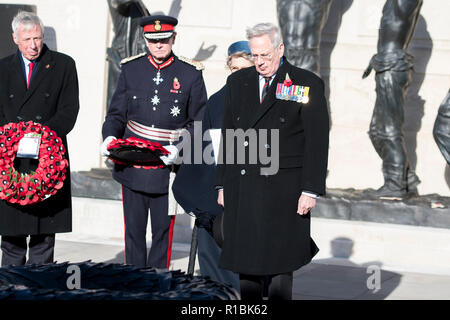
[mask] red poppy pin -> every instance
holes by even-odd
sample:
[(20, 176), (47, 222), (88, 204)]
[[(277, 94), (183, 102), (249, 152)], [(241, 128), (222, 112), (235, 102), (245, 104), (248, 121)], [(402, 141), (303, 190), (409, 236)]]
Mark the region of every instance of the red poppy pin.
[(283, 83), (284, 86), (290, 87), (292, 85), (292, 81), (289, 76), (287, 72), (286, 75), (286, 77)]
[(50, 67), (50, 65), (48, 63), (45, 67), (47, 68), (45, 69), (49, 69)]
[(173, 83), (173, 87), (175, 90), (179, 90), (181, 86), (177, 78), (174, 78)]

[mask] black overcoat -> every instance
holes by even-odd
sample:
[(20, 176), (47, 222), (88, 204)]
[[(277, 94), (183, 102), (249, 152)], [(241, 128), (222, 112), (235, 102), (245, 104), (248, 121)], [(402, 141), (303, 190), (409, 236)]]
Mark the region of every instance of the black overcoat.
[[(27, 91), (22, 59), (19, 51), (15, 54), (0, 60), (0, 126), (12, 122), (33, 121), (49, 127), (62, 139), (68, 153), (66, 135), (71, 131), (75, 124), (79, 109), (79, 96), (77, 72), (74, 60), (67, 55), (49, 50), (45, 44), (38, 63), (33, 71), (29, 89)], [(9, 203), (3, 200), (0, 201), (0, 235), (28, 235), (70, 232), (72, 228), (72, 217), (70, 183), (70, 166), (66, 172), (67, 177), (62, 188), (54, 195), (40, 203), (24, 206)], [(24, 172), (37, 167), (28, 160), (16, 158), (15, 167), (19, 172)]]
[[(264, 100), (260, 105), (258, 74), (254, 66), (231, 74), (227, 80), (227, 89), (222, 129), (223, 161), (228, 161), (218, 165), (215, 184), (224, 187), (224, 241), (220, 267), (239, 273), (257, 275), (277, 274), (293, 271), (310, 262), (318, 250), (310, 235), (310, 213), (302, 216), (296, 213), (299, 198), (303, 190), (323, 195), (325, 191), (325, 183), (328, 153), (329, 118), (322, 80), (313, 73), (293, 66), (284, 58), (284, 63), (280, 66)], [(277, 99), (275, 93), (277, 85), (286, 79), (287, 73), (294, 85), (309, 86), (309, 102), (304, 104), (296, 102)], [(259, 158), (256, 164), (251, 164), (251, 149), (261, 151), (267, 150), (273, 153), (272, 164), (276, 157), (279, 161), (279, 169), (273, 174), (274, 169), (262, 173), (261, 168), (270, 166)], [(256, 129), (257, 143), (252, 142), (251, 134), (243, 140), (235, 139), (232, 145), (226, 135), (226, 129), (241, 129), (249, 134), (248, 129)], [(278, 129), (279, 137), (279, 153), (276, 147), (276, 134), (271, 141), (271, 131), (267, 131), (267, 142), (261, 129)], [(237, 163), (236, 155), (239, 148), (245, 151), (245, 162), (241, 164)], [(234, 165), (228, 158), (234, 149)]]

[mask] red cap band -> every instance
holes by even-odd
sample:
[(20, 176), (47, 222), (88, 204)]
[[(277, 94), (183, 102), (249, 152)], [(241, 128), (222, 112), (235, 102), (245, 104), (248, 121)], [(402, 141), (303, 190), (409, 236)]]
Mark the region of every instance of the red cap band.
[[(169, 24), (152, 24), (150, 25), (146, 25), (144, 28), (144, 32), (163, 32), (172, 31), (174, 30), (174, 26)], [(154, 27), (157, 26), (157, 28)]]

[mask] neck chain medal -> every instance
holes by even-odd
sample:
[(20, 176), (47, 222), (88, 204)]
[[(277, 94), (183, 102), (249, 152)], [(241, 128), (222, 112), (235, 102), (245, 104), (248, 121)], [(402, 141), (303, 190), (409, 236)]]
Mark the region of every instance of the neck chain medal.
[(173, 56), (168, 59), (168, 60), (161, 64), (158, 64), (156, 63), (151, 55), (149, 55), (148, 58), (149, 62), (157, 69), (157, 73), (155, 77), (152, 79), (155, 83), (157, 86), (165, 80), (161, 77), (161, 69), (162, 69), (168, 66), (174, 61), (174, 57)]

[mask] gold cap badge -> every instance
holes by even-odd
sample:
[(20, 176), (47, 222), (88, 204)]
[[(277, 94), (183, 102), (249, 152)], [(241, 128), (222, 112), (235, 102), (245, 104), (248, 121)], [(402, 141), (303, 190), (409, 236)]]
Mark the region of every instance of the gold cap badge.
[(155, 22), (155, 27), (154, 27), (156, 31), (160, 31), (162, 27), (160, 24), (160, 22), (161, 21), (157, 20)]

